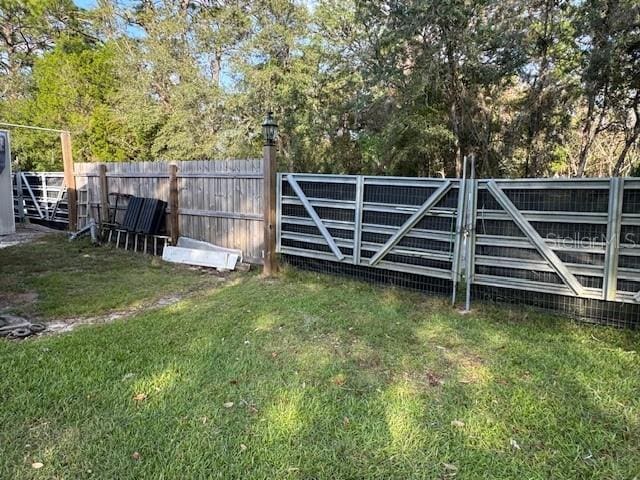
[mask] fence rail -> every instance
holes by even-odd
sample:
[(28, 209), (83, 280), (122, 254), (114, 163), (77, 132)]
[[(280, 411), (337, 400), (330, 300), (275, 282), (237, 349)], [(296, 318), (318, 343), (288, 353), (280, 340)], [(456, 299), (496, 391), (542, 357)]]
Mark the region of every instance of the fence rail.
[[(289, 258), (321, 262), (314, 265), (337, 265), (362, 277), (453, 293), (453, 301), (465, 270), (467, 301), (482, 299), (533, 305), (601, 323), (640, 326), (640, 178), (586, 179), (530, 179), (508, 180), (441, 179), (280, 173), (277, 179), (277, 251)], [(100, 184), (106, 184), (106, 191), (169, 200), (170, 164), (177, 166), (178, 218), (180, 234), (242, 250), (252, 262), (263, 258), (263, 180), (261, 160), (232, 160), (224, 161), (110, 163), (102, 179), (99, 164), (76, 164), (79, 227), (90, 217), (101, 219), (104, 196)], [(16, 216), (63, 223), (67, 221), (66, 197), (63, 174), (20, 172), (14, 176)], [(401, 275), (411, 275), (410, 283), (402, 283)], [(109, 209), (116, 207), (109, 197)]]

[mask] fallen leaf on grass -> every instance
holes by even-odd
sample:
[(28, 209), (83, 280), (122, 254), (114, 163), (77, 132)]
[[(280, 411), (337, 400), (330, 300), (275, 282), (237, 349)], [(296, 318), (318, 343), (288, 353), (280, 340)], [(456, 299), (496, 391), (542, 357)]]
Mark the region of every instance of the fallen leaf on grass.
[(136, 461), (140, 460), (141, 456), (139, 453), (140, 452), (134, 451), (131, 457), (131, 458)]
[(140, 394), (136, 394), (133, 398), (133, 400), (138, 401), (143, 401), (147, 399), (147, 394), (143, 393), (138, 393)]
[(247, 450), (247, 446), (244, 444), (240, 444), (240, 450), (243, 451)]
[(441, 376), (438, 374), (432, 371), (427, 371), (425, 375), (428, 384), (433, 387), (441, 385), (444, 383)]
[(510, 440), (510, 446), (515, 450), (520, 450), (521, 448), (517, 442), (512, 437)]
[(346, 429), (348, 427), (350, 423), (350, 420), (346, 415), (343, 419), (343, 425)]
[(234, 402), (226, 402), (222, 405), (226, 408), (232, 408), (234, 406)]
[(39, 469), (43, 467), (44, 465), (43, 463), (39, 462), (35, 462), (30, 466), (35, 469)]
[(458, 472), (458, 469), (456, 465), (449, 463), (443, 463), (444, 470), (443, 474), (440, 478), (447, 479), (451, 479), (456, 477)]
[(338, 376), (332, 380), (332, 383), (337, 386), (343, 386), (346, 382), (346, 378), (342, 376)]
[(451, 426), (457, 427), (460, 428), (465, 426), (465, 423), (459, 420), (454, 420), (451, 422)]

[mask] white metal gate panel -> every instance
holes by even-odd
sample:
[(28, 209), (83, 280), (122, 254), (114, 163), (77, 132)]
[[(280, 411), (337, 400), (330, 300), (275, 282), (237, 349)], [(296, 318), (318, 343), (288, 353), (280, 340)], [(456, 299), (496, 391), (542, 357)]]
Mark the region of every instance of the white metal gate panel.
[(606, 179), (483, 180), (470, 181), (469, 193), (476, 207), (466, 213), (470, 219), (468, 251), (471, 266), (469, 280), (471, 284), (476, 285), (589, 299), (637, 303), (640, 287), (640, 182), (636, 179), (611, 178)]
[(387, 177), (281, 173), (278, 178), (278, 252), (286, 254), (379, 269), (416, 274), (457, 282), (459, 278), (463, 215), (459, 215), (463, 207), (465, 182), (459, 180)]

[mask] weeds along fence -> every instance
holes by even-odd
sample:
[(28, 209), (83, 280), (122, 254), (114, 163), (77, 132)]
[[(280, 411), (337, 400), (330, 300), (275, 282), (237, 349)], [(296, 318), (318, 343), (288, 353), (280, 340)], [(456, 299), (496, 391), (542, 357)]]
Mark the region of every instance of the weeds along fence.
[[(116, 208), (114, 193), (154, 198), (170, 203), (170, 165), (176, 165), (178, 224), (180, 235), (210, 242), (226, 247), (242, 249), (248, 262), (261, 263), (263, 253), (263, 180), (262, 160), (258, 159), (242, 160), (215, 160), (166, 162), (92, 163), (76, 163), (74, 171), (77, 192), (78, 228), (84, 227), (90, 217), (99, 220), (108, 218), (104, 211), (103, 201), (111, 212)], [(20, 212), (28, 218), (46, 220), (40, 213), (55, 211), (54, 219), (66, 226), (68, 222), (65, 189), (62, 172), (48, 173), (23, 172), (14, 178), (14, 190), (24, 189), (21, 199), (16, 196), (16, 216), (20, 218)], [(126, 209), (127, 203), (120, 198), (117, 207), (121, 217)], [(100, 169), (104, 169), (104, 180), (101, 179)], [(28, 188), (33, 190), (33, 196), (29, 193)], [(172, 214), (170, 207), (167, 213)]]
[(356, 277), (439, 293), (456, 295), (463, 278), (468, 307), (475, 300), (517, 303), (554, 311), (592, 322), (635, 327), (640, 324), (640, 179), (461, 180), (294, 174), (285, 173), (278, 177), (278, 251), (292, 264), (319, 271), (348, 274)]

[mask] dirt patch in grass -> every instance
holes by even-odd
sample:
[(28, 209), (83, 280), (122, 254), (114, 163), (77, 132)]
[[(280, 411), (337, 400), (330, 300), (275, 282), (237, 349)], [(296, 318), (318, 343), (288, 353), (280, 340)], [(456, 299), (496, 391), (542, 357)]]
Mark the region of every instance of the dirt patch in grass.
[[(111, 312), (103, 315), (87, 317), (77, 317), (54, 321), (46, 322), (47, 329), (39, 335), (59, 334), (71, 331), (77, 327), (83, 325), (96, 325), (110, 323), (117, 320), (126, 319), (144, 313), (170, 306), (202, 292), (198, 290), (164, 296), (154, 301), (148, 301), (136, 306)], [(217, 282), (226, 282), (226, 277), (215, 277)]]
[(64, 233), (58, 230), (51, 229), (47, 227), (35, 224), (28, 224), (24, 225), (16, 225), (16, 232), (12, 234), (0, 236), (0, 249), (14, 246), (33, 242), (40, 240), (50, 234), (64, 235)]
[(11, 309), (25, 310), (36, 303), (38, 299), (38, 294), (35, 292), (26, 292), (24, 293), (0, 293), (0, 312)]

